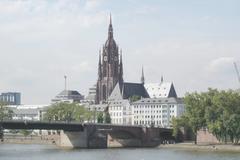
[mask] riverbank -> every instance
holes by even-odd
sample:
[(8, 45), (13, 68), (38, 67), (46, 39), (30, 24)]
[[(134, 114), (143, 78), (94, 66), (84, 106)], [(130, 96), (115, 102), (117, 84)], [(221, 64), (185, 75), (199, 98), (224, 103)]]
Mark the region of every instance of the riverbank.
[(10, 135), (12, 136), (5, 136), (3, 141), (0, 141), (0, 144), (57, 144), (58, 142), (58, 138), (60, 137), (56, 136), (29, 136), (23, 137), (25, 136)]
[(240, 154), (240, 145), (225, 144), (209, 145), (196, 145), (192, 143), (179, 143), (175, 144), (170, 144), (160, 145), (159, 148), (173, 149), (182, 150), (199, 151), (205, 151), (222, 152), (239, 152)]
[[(177, 143), (175, 144), (162, 144), (157, 148), (162, 149), (170, 149), (179, 150), (190, 151), (194, 151), (221, 152), (236, 152), (240, 153), (240, 145), (236, 145), (228, 144), (227, 145), (223, 144), (213, 145), (196, 145), (192, 143)], [(3, 142), (0, 141), (0, 144), (44, 144), (48, 145), (50, 144), (59, 145), (57, 144), (59, 141), (59, 137), (55, 135), (56, 136), (31, 136), (25, 137), (21, 136), (13, 137), (5, 137)]]

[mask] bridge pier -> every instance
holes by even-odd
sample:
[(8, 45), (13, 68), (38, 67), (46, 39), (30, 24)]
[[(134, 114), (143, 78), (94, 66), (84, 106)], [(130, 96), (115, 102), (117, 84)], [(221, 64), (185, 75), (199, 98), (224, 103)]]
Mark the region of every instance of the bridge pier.
[(88, 130), (84, 130), (84, 131), (73, 132), (67, 131), (62, 131), (60, 132), (60, 136), (59, 143), (58, 143), (60, 147), (73, 148), (88, 148), (87, 131)]
[(3, 142), (4, 138), (4, 129), (0, 123), (0, 141)]

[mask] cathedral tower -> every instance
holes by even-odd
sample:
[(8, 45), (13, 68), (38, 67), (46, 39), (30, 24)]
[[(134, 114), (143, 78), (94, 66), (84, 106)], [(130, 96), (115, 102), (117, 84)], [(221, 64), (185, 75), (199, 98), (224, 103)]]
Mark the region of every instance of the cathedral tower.
[(113, 89), (118, 82), (121, 84), (123, 83), (123, 72), (122, 55), (122, 51), (120, 51), (120, 56), (119, 53), (119, 49), (113, 37), (113, 31), (111, 15), (110, 16), (110, 23), (108, 29), (108, 37), (102, 49), (99, 54), (98, 73), (98, 78), (96, 92), (96, 101), (97, 105), (98, 103), (106, 101), (107, 99), (110, 95)]

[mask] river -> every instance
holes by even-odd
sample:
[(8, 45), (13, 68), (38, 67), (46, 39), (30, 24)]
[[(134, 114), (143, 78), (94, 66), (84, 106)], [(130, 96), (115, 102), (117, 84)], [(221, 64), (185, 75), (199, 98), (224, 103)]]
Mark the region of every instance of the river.
[(135, 149), (71, 149), (67, 150), (65, 149), (61, 149), (53, 145), (18, 144), (0, 144), (0, 160), (60, 160), (240, 160), (240, 153), (223, 153), (219, 152), (187, 151), (172, 149), (167, 149), (151, 148), (145, 149), (141, 148)]

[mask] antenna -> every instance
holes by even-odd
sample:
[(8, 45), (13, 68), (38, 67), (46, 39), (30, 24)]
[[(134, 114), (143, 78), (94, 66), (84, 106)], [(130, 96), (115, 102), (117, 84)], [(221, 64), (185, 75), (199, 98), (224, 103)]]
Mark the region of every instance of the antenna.
[(67, 88), (67, 77), (68, 76), (64, 75), (65, 85), (64, 87), (66, 88), (64, 88), (66, 92)]
[(233, 63), (236, 71), (236, 72), (239, 83), (240, 85), (240, 76), (237, 64), (236, 63), (236, 62)]

